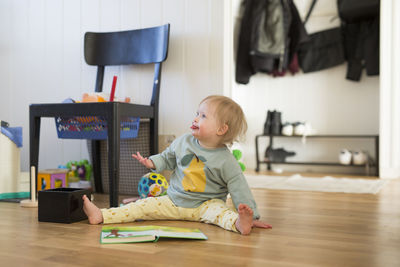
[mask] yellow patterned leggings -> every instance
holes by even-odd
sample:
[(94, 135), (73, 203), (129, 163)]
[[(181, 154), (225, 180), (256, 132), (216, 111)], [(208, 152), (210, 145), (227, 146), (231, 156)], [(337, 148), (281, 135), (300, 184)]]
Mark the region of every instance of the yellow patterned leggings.
[(131, 222), (138, 220), (180, 220), (197, 221), (217, 225), (227, 230), (238, 232), (235, 226), (235, 223), (238, 217), (238, 213), (230, 208), (221, 199), (212, 199), (205, 202), (196, 208), (186, 208), (175, 206), (167, 195), (166, 196), (145, 198), (118, 208), (102, 209), (103, 221), (105, 224)]

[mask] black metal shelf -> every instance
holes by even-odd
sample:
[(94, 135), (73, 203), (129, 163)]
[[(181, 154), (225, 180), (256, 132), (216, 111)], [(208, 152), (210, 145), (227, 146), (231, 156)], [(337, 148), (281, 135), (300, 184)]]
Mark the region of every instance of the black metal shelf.
[(329, 134), (323, 135), (311, 135), (305, 137), (307, 138), (320, 138), (333, 139), (337, 138), (350, 139), (373, 139), (375, 142), (375, 163), (370, 163), (369, 161), (364, 165), (357, 165), (351, 164), (349, 165), (345, 165), (338, 162), (306, 162), (308, 161), (303, 162), (289, 161), (281, 162), (277, 162), (262, 160), (259, 159), (258, 139), (262, 137), (269, 137), (269, 147), (272, 147), (274, 138), (303, 138), (303, 136), (296, 136), (274, 135), (256, 135), (255, 141), (256, 147), (256, 159), (257, 163), (256, 172), (260, 171), (260, 164), (267, 164), (267, 169), (271, 171), (271, 164), (281, 164), (304, 165), (332, 166), (351, 167), (366, 167), (366, 175), (369, 175), (369, 171), (370, 167), (375, 167), (375, 175), (379, 177), (379, 135), (350, 135), (346, 134), (338, 135), (333, 135)]

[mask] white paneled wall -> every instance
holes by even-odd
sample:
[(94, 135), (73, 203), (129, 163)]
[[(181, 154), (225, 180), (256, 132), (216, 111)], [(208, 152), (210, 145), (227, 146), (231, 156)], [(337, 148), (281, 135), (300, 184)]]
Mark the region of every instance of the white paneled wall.
[[(23, 126), (23, 146), (21, 156), (22, 170), (27, 171), (29, 167), (29, 103), (37, 103), (60, 102), (69, 97), (80, 99), (83, 92), (92, 92), (94, 88), (96, 68), (85, 64), (83, 57), (83, 36), (86, 31), (113, 31), (155, 26), (167, 23), (171, 24), (170, 42), (168, 59), (163, 66), (160, 103), (160, 133), (180, 135), (187, 131), (199, 102), (204, 97), (210, 94), (222, 94), (224, 85), (223, 78), (223, 62), (224, 0), (206, 0), (200, 1), (190, 0), (26, 0), (0, 0), (0, 120), (8, 121), (13, 126)], [(85, 142), (74, 140), (57, 140), (54, 119), (42, 119), (39, 168), (53, 168), (72, 160), (78, 160), (88, 157)], [(104, 84), (104, 91), (109, 93), (113, 74), (118, 76), (117, 93), (118, 97), (131, 96), (135, 103), (146, 103), (150, 101), (153, 68), (149, 66), (137, 67), (125, 66), (106, 68)]]

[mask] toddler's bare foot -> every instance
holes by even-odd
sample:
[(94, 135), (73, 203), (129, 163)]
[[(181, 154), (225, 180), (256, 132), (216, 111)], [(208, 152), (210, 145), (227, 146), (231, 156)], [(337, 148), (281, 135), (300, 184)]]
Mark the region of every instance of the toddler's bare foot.
[(246, 235), (250, 234), (252, 228), (253, 222), (253, 212), (252, 210), (248, 205), (244, 204), (239, 204), (238, 209), (238, 213), (239, 215), (235, 225), (237, 229), (242, 235)]
[(88, 217), (89, 223), (92, 224), (98, 224), (103, 222), (103, 218), (101, 210), (96, 206), (88, 199), (86, 195), (84, 195), (82, 196), (83, 202), (83, 210)]

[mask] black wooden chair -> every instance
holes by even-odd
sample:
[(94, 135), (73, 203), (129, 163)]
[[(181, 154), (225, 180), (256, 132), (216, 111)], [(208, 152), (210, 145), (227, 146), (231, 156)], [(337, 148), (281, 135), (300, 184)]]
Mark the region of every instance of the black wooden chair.
[[(150, 118), (150, 154), (158, 153), (158, 120), (161, 77), (161, 65), (167, 58), (170, 24), (157, 27), (125, 31), (101, 33), (86, 32), (84, 43), (84, 53), (87, 64), (97, 66), (97, 74), (95, 88), (95, 92), (101, 92), (102, 88), (105, 66), (135, 64), (154, 64), (154, 78), (150, 105), (142, 105), (118, 102), (84, 103), (31, 104), (29, 109), (30, 123), (30, 165), (35, 167), (35, 176), (37, 178), (39, 153), (40, 125), (41, 117), (99, 116), (105, 118), (107, 125), (108, 160), (110, 200), (110, 207), (118, 207), (119, 181), (120, 143), (120, 128), (122, 118), (129, 117)], [(98, 140), (92, 140), (92, 158), (96, 192), (103, 192), (101, 180), (100, 161), (100, 145)]]

